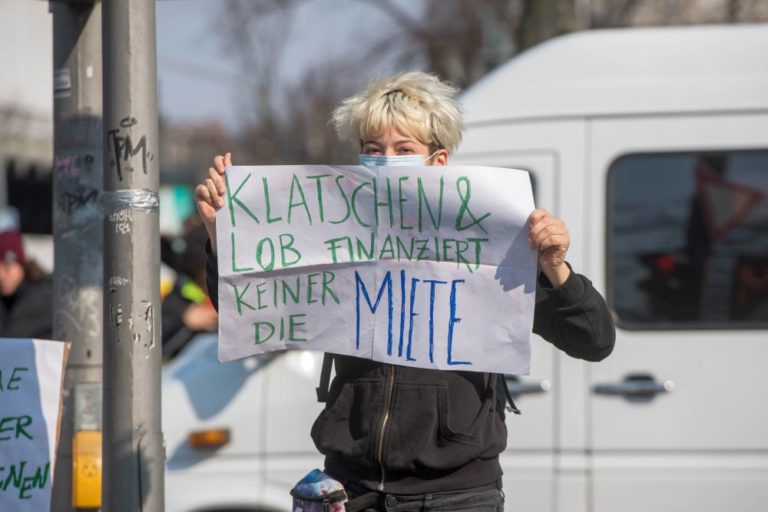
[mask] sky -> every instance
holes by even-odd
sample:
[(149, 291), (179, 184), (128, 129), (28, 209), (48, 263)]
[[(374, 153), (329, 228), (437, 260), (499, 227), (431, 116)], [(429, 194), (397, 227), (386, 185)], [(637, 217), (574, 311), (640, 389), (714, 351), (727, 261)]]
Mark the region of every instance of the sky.
[[(239, 67), (234, 57), (225, 51), (220, 34), (216, 33), (217, 18), (226, 15), (226, 2), (219, 0), (156, 0), (156, 11), (159, 108), (162, 116), (172, 121), (190, 121), (219, 120), (235, 129), (241, 104), (236, 99), (243, 94), (243, 86), (238, 75)], [(288, 44), (281, 63), (282, 80), (288, 83), (300, 76), (307, 67), (321, 67), (324, 61), (342, 58), (348, 53), (365, 46), (365, 42), (385, 38), (396, 30), (392, 21), (377, 9), (360, 0), (304, 0), (301, 7), (294, 9)], [(0, 102), (12, 103), (46, 117), (52, 113), (52, 19), (47, 2), (28, 0), (0, 0), (0, 48), (0, 69), (14, 71), (0, 74)], [(392, 63), (384, 60), (372, 64), (366, 63), (366, 73), (381, 74), (392, 71)], [(418, 0), (397, 0), (418, 17)]]
[(233, 103), (232, 84), (236, 79), (237, 64), (221, 51), (218, 38), (213, 31), (214, 23), (209, 14), (217, 9), (216, 0), (166, 0), (156, 2), (158, 81), (159, 107), (162, 115), (174, 120), (185, 121), (198, 121), (204, 119), (232, 119), (230, 112), (236, 107)]
[(46, 2), (35, 2), (27, 0), (0, 0), (0, 104), (10, 104), (27, 110), (34, 115), (43, 117), (51, 114), (53, 106), (52, 87), (52, 23)]
[[(232, 127), (237, 124), (239, 104), (237, 98), (243, 91), (238, 76), (239, 67), (234, 57), (225, 51), (220, 34), (216, 33), (216, 18), (227, 14), (224, 10), (225, 3), (218, 0), (161, 0), (156, 3), (157, 43), (160, 114), (175, 121), (199, 121), (217, 118)], [(294, 9), (291, 29), (281, 66), (282, 80), (288, 83), (300, 76), (308, 66), (319, 66), (326, 59), (342, 58), (362, 40), (385, 36), (395, 30), (391, 21), (376, 9), (356, 0), (306, 0), (302, 7)], [(391, 70), (391, 63), (384, 61), (371, 67), (370, 72), (382, 74)], [(402, 1), (412, 11), (419, 2)]]

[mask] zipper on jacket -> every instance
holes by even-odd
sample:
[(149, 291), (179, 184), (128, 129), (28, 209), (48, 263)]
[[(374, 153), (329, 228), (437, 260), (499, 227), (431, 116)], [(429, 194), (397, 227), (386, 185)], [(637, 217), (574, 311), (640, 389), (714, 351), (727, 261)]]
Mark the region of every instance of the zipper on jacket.
[(389, 420), (392, 397), (394, 389), (395, 365), (388, 365), (387, 382), (387, 391), (385, 403), (385, 412), (382, 420), (378, 442), (376, 455), (380, 471), (380, 481), (378, 487), (378, 491), (384, 491), (385, 471), (383, 460), (383, 447), (386, 428)]

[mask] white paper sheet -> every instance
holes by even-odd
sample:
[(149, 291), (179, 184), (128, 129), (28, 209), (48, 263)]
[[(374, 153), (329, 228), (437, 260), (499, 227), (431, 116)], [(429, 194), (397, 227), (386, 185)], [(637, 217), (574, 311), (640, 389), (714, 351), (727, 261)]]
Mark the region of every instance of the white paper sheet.
[(227, 170), (228, 190), (225, 205), (216, 215), (219, 274), (219, 357), (223, 361), (280, 349), (311, 349), (356, 356), (396, 364), (429, 368), (527, 374), (530, 356), (529, 342), (534, 308), (536, 256), (528, 243), (527, 219), (534, 207), (529, 177), (526, 171), (485, 167), (396, 167), (386, 168), (307, 166), (236, 167)]
[(69, 344), (64, 342), (24, 339), (0, 339), (0, 511), (37, 512), (50, 509), (58, 433), (63, 372)]

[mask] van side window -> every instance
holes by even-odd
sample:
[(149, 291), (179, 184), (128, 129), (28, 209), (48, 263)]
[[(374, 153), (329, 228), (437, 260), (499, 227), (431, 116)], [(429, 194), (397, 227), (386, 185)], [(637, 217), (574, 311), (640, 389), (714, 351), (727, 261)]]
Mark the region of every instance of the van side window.
[(622, 156), (613, 162), (608, 173), (607, 270), (609, 303), (618, 316), (619, 325), (626, 329), (687, 328), (723, 328), (768, 326), (768, 150), (661, 154), (636, 154)]

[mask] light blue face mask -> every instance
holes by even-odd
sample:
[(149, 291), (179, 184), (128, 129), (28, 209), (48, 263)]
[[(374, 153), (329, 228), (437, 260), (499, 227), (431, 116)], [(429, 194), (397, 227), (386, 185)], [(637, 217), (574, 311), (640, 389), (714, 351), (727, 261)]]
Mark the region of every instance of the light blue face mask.
[(370, 167), (410, 166), (425, 166), (427, 161), (433, 158), (438, 153), (436, 152), (426, 157), (423, 155), (373, 155), (359, 154), (359, 164)]

